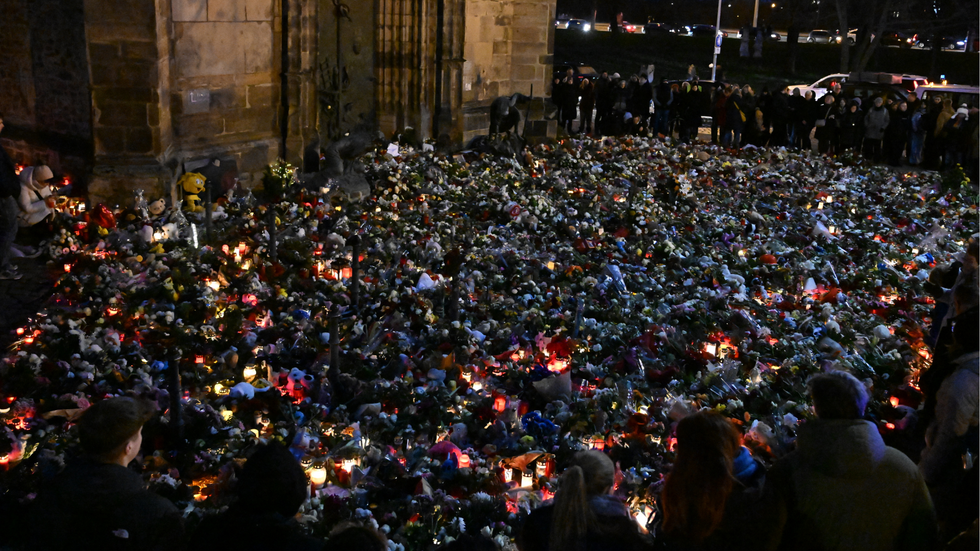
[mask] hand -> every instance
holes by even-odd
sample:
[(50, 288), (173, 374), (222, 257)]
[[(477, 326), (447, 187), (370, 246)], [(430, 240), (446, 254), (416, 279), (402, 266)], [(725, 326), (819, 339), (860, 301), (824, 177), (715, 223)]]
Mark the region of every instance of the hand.
[(48, 208), (54, 208), (55, 204), (56, 204), (56, 200), (54, 196), (49, 196), (44, 199), (45, 203)]

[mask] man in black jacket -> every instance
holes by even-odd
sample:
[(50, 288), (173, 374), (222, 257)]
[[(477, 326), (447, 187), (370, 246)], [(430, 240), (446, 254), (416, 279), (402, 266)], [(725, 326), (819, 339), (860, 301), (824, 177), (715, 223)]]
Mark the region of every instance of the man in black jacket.
[(106, 399), (91, 406), (82, 416), (79, 423), (79, 437), (85, 456), (71, 463), (41, 492), (34, 509), (33, 548), (52, 551), (97, 549), (178, 550), (183, 547), (183, 528), (180, 512), (170, 501), (145, 489), (142, 477), (127, 467), (140, 453), (143, 424), (156, 414), (152, 402), (126, 397)]
[[(20, 194), (20, 183), (13, 162), (1, 145), (0, 148), (0, 280), (16, 280), (21, 278), (21, 274), (17, 272), (16, 266), (10, 263), (10, 253), (11, 247), (16, 237), (18, 226), (17, 217), (19, 210), (16, 199)], [(3, 129), (3, 114), (0, 112), (0, 133)]]

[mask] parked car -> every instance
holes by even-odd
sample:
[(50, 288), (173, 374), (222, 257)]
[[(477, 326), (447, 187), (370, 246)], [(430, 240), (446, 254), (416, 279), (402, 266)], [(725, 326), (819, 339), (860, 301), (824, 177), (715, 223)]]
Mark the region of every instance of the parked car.
[[(941, 50), (955, 50), (964, 49), (966, 43), (965, 39), (960, 40), (950, 37), (938, 37), (938, 45)], [(911, 38), (914, 46), (920, 49), (931, 49), (933, 46), (933, 37), (929, 35), (916, 34)]]
[(671, 32), (671, 26), (665, 23), (653, 22), (644, 25), (644, 34), (650, 34), (667, 33)]
[(798, 85), (792, 85), (788, 87), (791, 94), (793, 89), (799, 89), (801, 95), (805, 95), (807, 91), (813, 91), (816, 99), (818, 99), (827, 93), (835, 82), (840, 84), (848, 80), (849, 74), (834, 74), (828, 75), (809, 85), (802, 84)]
[(918, 87), (915, 91), (916, 95), (921, 99), (925, 99), (938, 94), (951, 99), (955, 108), (965, 103), (971, 107), (980, 107), (980, 88), (974, 86), (950, 84), (933, 84), (929, 83)]
[(880, 45), (891, 46), (895, 46), (903, 48), (910, 48), (913, 44), (911, 37), (903, 33), (895, 31), (891, 31), (883, 34), (880, 41)]
[(621, 25), (621, 30), (624, 32), (634, 34), (642, 34), (644, 31), (644, 26), (630, 23), (624, 20)]
[(834, 31), (833, 39), (835, 43), (840, 44), (843, 42), (845, 35), (849, 45), (852, 46), (856, 44), (858, 29), (854, 28), (850, 29), (845, 33), (838, 29)]
[[(717, 35), (716, 27), (713, 25), (695, 25), (691, 30), (691, 36), (708, 36), (713, 37)], [(728, 37), (728, 33), (725, 31), (721, 31), (723, 37)]]
[[(781, 35), (774, 31), (770, 31), (768, 36), (766, 40), (777, 42), (781, 40)], [(750, 37), (754, 37), (756, 33), (757, 27), (753, 27), (749, 29), (750, 33)], [(736, 34), (736, 38), (741, 39), (742, 37), (742, 29), (739, 29)]]
[(568, 69), (572, 69), (576, 84), (587, 78), (591, 80), (598, 80), (599, 74), (593, 67), (579, 63), (560, 63), (553, 66), (553, 78), (563, 79), (566, 75)]
[(814, 44), (829, 44), (837, 42), (836, 37), (830, 31), (824, 30), (813, 30), (808, 35), (806, 42)]
[(671, 32), (678, 36), (692, 36), (692, 27), (688, 25), (674, 25), (671, 30)]
[(591, 24), (587, 21), (580, 19), (570, 19), (566, 27), (567, 30), (574, 30), (583, 32), (587, 32), (591, 30)]
[(569, 23), (569, 19), (556, 19), (554, 23), (556, 29), (567, 29)]

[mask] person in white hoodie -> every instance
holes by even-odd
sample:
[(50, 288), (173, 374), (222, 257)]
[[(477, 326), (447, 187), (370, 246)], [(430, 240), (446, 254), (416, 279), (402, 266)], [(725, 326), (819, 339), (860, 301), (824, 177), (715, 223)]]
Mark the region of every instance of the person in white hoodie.
[(33, 226), (52, 214), (55, 200), (50, 187), (50, 182), (53, 177), (53, 173), (49, 167), (44, 164), (25, 168), (19, 175), (21, 182), (21, 190), (18, 200), (19, 211), (18, 218), (18, 225), (23, 228)]

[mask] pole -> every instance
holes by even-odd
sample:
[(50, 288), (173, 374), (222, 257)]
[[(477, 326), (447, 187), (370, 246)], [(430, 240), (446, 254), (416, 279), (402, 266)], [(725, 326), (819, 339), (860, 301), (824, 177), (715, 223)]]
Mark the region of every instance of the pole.
[(211, 191), (212, 193), (212, 184), (206, 181), (205, 188), (205, 217), (206, 239), (209, 244), (212, 242), (212, 208), (213, 210)]
[(280, 146), (279, 157), (285, 160), (287, 157), (287, 147), (289, 112), (288, 78), (289, 64), (289, 49), (288, 45), (289, 39), (289, 0), (281, 0), (280, 6), (281, 14), (281, 65), (280, 84), (281, 88), (280, 99)]
[(351, 298), (351, 304), (354, 312), (357, 312), (359, 307), (359, 281), (360, 263), (359, 258), (361, 250), (361, 237), (355, 233), (350, 240), (352, 247), (351, 272), (351, 280), (349, 285)]
[[(716, 44), (718, 39), (717, 37), (721, 35), (720, 25), (721, 15), (722, 0), (719, 0), (718, 2), (716, 22)], [(713, 45), (714, 49), (713, 59), (712, 64), (712, 73), (711, 80), (716, 81), (717, 60), (719, 51), (719, 48)]]
[(172, 356), (167, 364), (170, 371), (168, 374), (169, 381), (170, 415), (170, 426), (174, 438), (175, 446), (183, 450), (184, 436), (182, 414), (182, 405), (181, 401), (183, 392), (181, 381), (179, 361), (179, 356)]
[(331, 384), (331, 399), (334, 406), (337, 402), (339, 389), (337, 384), (339, 379), (340, 369), (339, 363), (340, 353), (339, 342), (340, 344), (339, 333), (340, 307), (334, 304), (329, 315), (329, 329), (330, 365), (328, 370), (327, 377)]
[(758, 26), (759, 3), (759, 0), (755, 0), (754, 8), (753, 21), (753, 25), (752, 23), (753, 28), (757, 28)]

